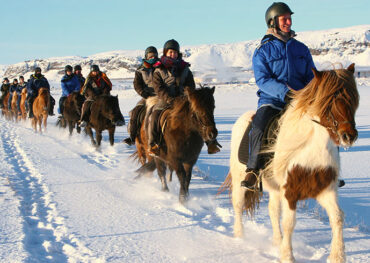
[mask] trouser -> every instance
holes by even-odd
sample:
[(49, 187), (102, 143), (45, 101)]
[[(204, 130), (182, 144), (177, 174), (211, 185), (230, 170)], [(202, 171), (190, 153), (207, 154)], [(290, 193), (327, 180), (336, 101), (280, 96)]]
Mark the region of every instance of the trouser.
[(152, 112), (150, 116), (149, 128), (149, 145), (152, 146), (159, 143), (160, 128), (159, 127), (159, 118), (162, 112), (167, 106), (168, 104), (163, 100), (159, 100), (158, 102), (153, 108)]
[(20, 106), (21, 96), (19, 93), (17, 100), (17, 109), (20, 114), (21, 111)]
[(10, 94), (8, 100), (8, 109), (10, 112), (11, 108), (11, 104), (13, 96), (13, 92), (10, 92)]
[(59, 114), (63, 114), (64, 108), (64, 101), (66, 100), (67, 96), (63, 96), (61, 97), (60, 97), (59, 101), (59, 105), (58, 112)]
[(27, 100), (29, 108), (29, 118), (32, 118), (34, 116), (33, 113), (33, 103), (36, 97), (36, 96), (29, 95), (27, 98)]
[(258, 170), (262, 168), (264, 164), (261, 162), (260, 153), (261, 148), (262, 140), (266, 127), (271, 119), (278, 114), (281, 110), (273, 108), (270, 106), (264, 106), (259, 108), (256, 113), (254, 117), (251, 125), (252, 125), (249, 135), (249, 159), (247, 165), (248, 169)]
[(89, 120), (90, 115), (91, 111), (90, 108), (92, 104), (94, 101), (93, 99), (89, 98), (87, 98), (83, 104), (82, 107), (81, 112), (81, 116), (80, 121), (84, 121), (88, 122)]
[(140, 118), (139, 120), (139, 115), (145, 105), (145, 99), (141, 99), (130, 113), (130, 122), (128, 126), (128, 131), (130, 135), (131, 140), (134, 141), (140, 129), (142, 124)]

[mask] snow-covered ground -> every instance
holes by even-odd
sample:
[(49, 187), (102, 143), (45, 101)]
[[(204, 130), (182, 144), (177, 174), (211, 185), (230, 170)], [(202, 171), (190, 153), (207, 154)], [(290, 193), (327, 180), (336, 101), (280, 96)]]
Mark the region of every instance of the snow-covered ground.
[[(230, 149), (231, 128), (236, 119), (245, 111), (256, 108), (256, 86), (252, 84), (217, 85), (215, 96), (216, 100), (216, 119), (222, 151), (215, 155), (208, 155), (204, 148), (196, 165), (190, 187), (190, 200), (185, 207), (178, 203), (179, 184), (176, 177), (169, 185), (170, 193), (160, 192), (160, 183), (157, 176), (135, 180), (135, 170), (140, 166), (129, 158), (135, 149), (120, 142), (127, 136), (126, 127), (119, 127), (116, 132), (115, 145), (111, 148), (106, 132), (99, 152), (92, 147), (87, 137), (75, 134), (70, 138), (66, 131), (55, 127), (56, 117), (48, 118), (48, 132), (36, 135), (28, 123), (11, 123), (0, 117), (0, 158), (1, 162), (0, 185), (0, 262), (279, 262), (279, 251), (271, 242), (272, 232), (267, 210), (267, 193), (253, 221), (245, 217), (245, 239), (232, 238), (233, 212), (227, 193), (216, 197), (217, 190), (227, 174)], [(347, 184), (339, 190), (340, 204), (345, 214), (344, 237), (348, 262), (370, 262), (370, 180), (369, 176), (370, 140), (370, 79), (358, 79), (361, 100), (356, 119), (360, 138), (349, 151), (341, 151), (342, 175)], [(311, 200), (300, 203), (297, 215), (297, 224), (293, 240), (293, 247), (297, 262), (326, 262), (330, 247), (331, 231), (326, 213)], [(121, 110), (127, 120), (129, 111), (138, 100), (130, 81), (116, 80), (113, 93), (119, 95)], [(53, 82), (52, 93), (58, 101), (60, 94), (59, 82)]]

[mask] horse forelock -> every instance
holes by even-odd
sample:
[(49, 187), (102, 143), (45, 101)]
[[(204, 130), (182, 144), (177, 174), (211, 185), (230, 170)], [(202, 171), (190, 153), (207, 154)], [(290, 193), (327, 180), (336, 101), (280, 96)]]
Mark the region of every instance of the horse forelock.
[(359, 104), (359, 96), (355, 80), (353, 74), (347, 70), (343, 69), (322, 71), (320, 76), (313, 79), (311, 81), (304, 89), (294, 92), (293, 98), (295, 99), (295, 109), (303, 114), (308, 113), (313, 116), (319, 116), (320, 119), (327, 115), (329, 111), (331, 111), (336, 107), (333, 107), (334, 103), (339, 99), (344, 101), (346, 105), (351, 111), (354, 114)]

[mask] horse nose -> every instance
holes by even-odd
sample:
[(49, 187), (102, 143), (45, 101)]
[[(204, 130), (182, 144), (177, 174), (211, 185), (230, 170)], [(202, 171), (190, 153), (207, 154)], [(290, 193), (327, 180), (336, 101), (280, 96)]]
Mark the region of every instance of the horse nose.
[(354, 140), (355, 142), (358, 136), (358, 133), (356, 129), (354, 129), (353, 133), (345, 132), (344, 131), (341, 135), (341, 141), (342, 139), (343, 143), (348, 144), (353, 144)]

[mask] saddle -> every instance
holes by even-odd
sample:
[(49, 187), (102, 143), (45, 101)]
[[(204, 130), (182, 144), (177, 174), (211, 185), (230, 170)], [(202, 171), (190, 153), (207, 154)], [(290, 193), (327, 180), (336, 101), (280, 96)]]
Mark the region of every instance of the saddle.
[[(278, 124), (279, 120), (282, 115), (281, 111), (280, 113), (273, 117), (268, 123), (264, 132), (262, 139), (261, 151), (263, 151), (273, 144), (275, 142), (278, 129)], [(246, 165), (248, 163), (249, 155), (249, 135), (251, 128), (251, 122), (247, 128), (244, 134), (240, 144), (238, 152), (238, 156), (239, 162)], [(274, 153), (260, 153), (259, 156), (260, 168), (264, 168), (268, 161), (273, 158)]]

